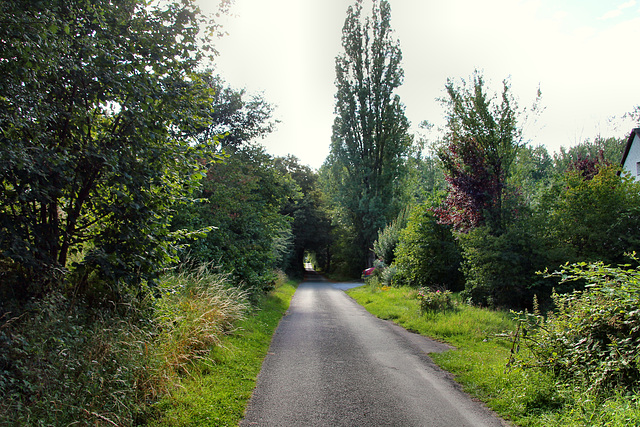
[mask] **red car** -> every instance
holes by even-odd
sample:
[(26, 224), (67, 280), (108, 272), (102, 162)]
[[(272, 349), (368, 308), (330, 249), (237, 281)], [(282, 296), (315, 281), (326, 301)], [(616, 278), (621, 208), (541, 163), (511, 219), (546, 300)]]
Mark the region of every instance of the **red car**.
[(364, 270), (363, 273), (363, 277), (368, 277), (373, 274), (374, 270), (375, 272), (375, 267), (371, 267), (369, 268)]

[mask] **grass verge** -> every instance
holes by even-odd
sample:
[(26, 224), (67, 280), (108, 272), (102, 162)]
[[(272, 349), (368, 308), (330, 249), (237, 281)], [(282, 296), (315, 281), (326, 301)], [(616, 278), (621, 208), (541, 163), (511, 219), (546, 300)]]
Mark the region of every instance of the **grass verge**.
[(252, 390), (273, 333), (295, 290), (295, 282), (287, 282), (284, 274), (279, 274), (277, 288), (252, 308), (246, 293), (229, 284), (226, 278), (202, 265), (199, 269), (172, 272), (164, 275), (157, 288), (162, 298), (125, 299), (117, 304), (89, 304), (83, 297), (71, 298), (60, 292), (52, 292), (39, 299), (24, 301), (0, 301), (0, 425), (58, 426), (85, 425), (105, 426), (164, 425), (237, 425)]
[(187, 378), (182, 381), (181, 386), (162, 399), (155, 407), (156, 420), (148, 424), (158, 426), (236, 426), (242, 418), (247, 403), (255, 386), (256, 380), (276, 327), (289, 306), (290, 301), (296, 289), (296, 282), (289, 281), (279, 286), (260, 302), (259, 306), (238, 323), (236, 331), (224, 337), (220, 345), (215, 347), (206, 357), (194, 364)]
[(397, 288), (365, 286), (348, 290), (349, 295), (377, 317), (391, 320), (407, 329), (455, 345), (455, 350), (431, 355), (432, 359), (442, 368), (454, 374), (456, 379), (468, 393), (484, 402), (502, 417), (519, 426), (640, 426), (640, 399), (634, 392), (626, 395), (615, 393), (603, 401), (596, 401), (578, 390), (567, 389), (550, 375), (536, 370), (506, 369), (511, 345), (505, 334), (516, 326), (507, 313), (457, 304), (456, 309), (445, 312), (423, 313), (416, 297), (417, 293), (415, 289), (405, 287)]

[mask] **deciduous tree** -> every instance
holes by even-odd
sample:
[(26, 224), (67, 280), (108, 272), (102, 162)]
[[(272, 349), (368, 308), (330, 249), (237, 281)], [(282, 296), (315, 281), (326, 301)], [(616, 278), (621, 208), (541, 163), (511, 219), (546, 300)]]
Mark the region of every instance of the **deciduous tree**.
[(149, 5), (143, 0), (62, 0), (42, 1), (6, 0), (0, 6), (0, 180), (0, 247), (6, 268), (28, 280), (16, 280), (10, 292), (24, 291), (24, 283), (53, 283), (70, 269), (78, 272), (80, 285), (85, 287), (90, 273), (108, 279), (116, 290), (118, 284), (127, 283), (137, 290), (174, 256), (168, 226), (171, 214), (169, 207), (188, 194), (200, 175), (191, 142), (193, 130), (203, 126), (213, 93), (196, 69), (202, 57), (199, 36), (202, 15), (190, 0)]
[(198, 263), (212, 264), (232, 276), (235, 281), (255, 298), (272, 285), (274, 269), (282, 267), (283, 260), (293, 248), (293, 236), (291, 230), (292, 219), (281, 212), (290, 200), (300, 198), (299, 189), (295, 181), (288, 175), (281, 173), (274, 160), (261, 146), (248, 146), (231, 153), (223, 162), (212, 164), (207, 172), (200, 195), (203, 202), (182, 210), (175, 218), (174, 227), (195, 230), (211, 226), (215, 227), (208, 235), (193, 242), (185, 256), (185, 260)]
[(562, 175), (569, 170), (579, 170), (588, 176), (593, 177), (597, 172), (597, 165), (608, 165), (620, 163), (626, 140), (619, 138), (606, 138), (599, 136), (592, 140), (587, 140), (568, 149), (562, 147), (553, 157), (555, 169), (558, 175)]
[(484, 79), (479, 72), (475, 72), (469, 84), (463, 80), (461, 86), (450, 80), (446, 86), (448, 98), (443, 101), (447, 109), (447, 133), (438, 154), (443, 166), (449, 187), (449, 193), (443, 205), (435, 210), (442, 222), (452, 225), (459, 235), (463, 258), (462, 269), (465, 276), (465, 293), (477, 303), (501, 306), (517, 306), (523, 304), (527, 295), (525, 291), (537, 265), (536, 253), (531, 234), (526, 224), (526, 208), (517, 190), (508, 186), (512, 166), (523, 144), (521, 130), (518, 124), (519, 113), (507, 81), (503, 82), (503, 88), (500, 96), (487, 94)]
[(217, 148), (227, 151), (239, 149), (246, 145), (251, 143), (273, 131), (277, 121), (272, 119), (273, 106), (268, 103), (262, 96), (254, 94), (247, 94), (244, 89), (235, 89), (227, 85), (220, 76), (213, 74), (206, 74), (204, 78), (213, 91), (212, 107), (206, 112), (208, 118), (203, 127), (195, 130), (195, 136), (200, 143), (209, 144), (213, 139), (218, 143)]
[(447, 109), (447, 133), (443, 143), (438, 152), (449, 186), (449, 195), (442, 208), (438, 212), (442, 220), (452, 225), (459, 230), (468, 230), (475, 227), (486, 225), (495, 233), (499, 234), (503, 230), (506, 212), (504, 204), (510, 170), (519, 148), (522, 144), (521, 131), (517, 124), (518, 112), (507, 81), (503, 82), (503, 89), (499, 101), (486, 92), (484, 77), (479, 72), (475, 72), (470, 83), (463, 80), (460, 86), (450, 79), (446, 86), (448, 97), (443, 102)]

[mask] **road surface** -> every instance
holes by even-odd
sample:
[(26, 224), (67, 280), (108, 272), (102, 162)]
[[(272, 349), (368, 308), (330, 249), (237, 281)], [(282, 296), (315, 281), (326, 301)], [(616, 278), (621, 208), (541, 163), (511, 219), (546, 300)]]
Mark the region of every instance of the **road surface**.
[(249, 403), (242, 426), (439, 426), (453, 427), (472, 426), (503, 426), (508, 425), (461, 391), (449, 375), (434, 365), (427, 353), (448, 350), (445, 345), (406, 331), (393, 323), (375, 318), (343, 292), (344, 286), (324, 281), (318, 276), (311, 276), (296, 289), (290, 308), (277, 329), (259, 375), (256, 389)]

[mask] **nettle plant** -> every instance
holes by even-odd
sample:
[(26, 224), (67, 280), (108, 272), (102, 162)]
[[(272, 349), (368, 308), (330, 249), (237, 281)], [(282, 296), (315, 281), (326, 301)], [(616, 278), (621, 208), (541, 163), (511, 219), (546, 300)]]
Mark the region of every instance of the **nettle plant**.
[[(526, 368), (536, 367), (552, 373), (562, 381), (581, 386), (586, 390), (597, 394), (616, 388), (625, 389), (637, 387), (640, 380), (640, 356), (637, 350), (640, 345), (640, 268), (627, 265), (612, 267), (601, 262), (566, 265), (559, 271), (549, 275), (560, 278), (561, 282), (581, 281), (587, 284), (584, 290), (561, 295), (554, 292), (555, 311), (543, 316), (539, 313), (517, 313), (520, 321), (511, 362)], [(529, 352), (517, 354), (521, 343)], [(634, 253), (630, 256), (636, 264), (638, 260)]]
[(452, 293), (448, 290), (433, 289), (424, 287), (419, 289), (416, 296), (420, 303), (421, 310), (424, 312), (438, 312), (453, 309), (454, 306), (452, 298)]

